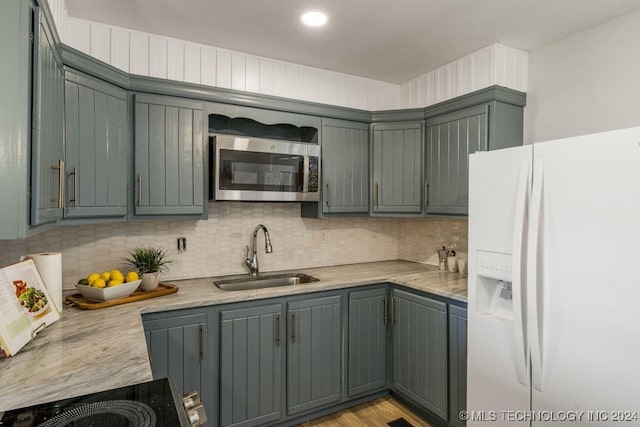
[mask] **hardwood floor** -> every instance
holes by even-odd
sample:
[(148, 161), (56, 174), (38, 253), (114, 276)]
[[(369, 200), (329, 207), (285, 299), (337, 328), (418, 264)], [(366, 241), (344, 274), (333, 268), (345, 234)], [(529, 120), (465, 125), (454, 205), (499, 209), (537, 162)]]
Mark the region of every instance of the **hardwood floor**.
[(402, 417), (415, 427), (430, 427), (432, 426), (398, 401), (391, 397), (384, 397), (364, 404), (300, 424), (296, 427), (386, 427), (388, 422), (395, 420)]

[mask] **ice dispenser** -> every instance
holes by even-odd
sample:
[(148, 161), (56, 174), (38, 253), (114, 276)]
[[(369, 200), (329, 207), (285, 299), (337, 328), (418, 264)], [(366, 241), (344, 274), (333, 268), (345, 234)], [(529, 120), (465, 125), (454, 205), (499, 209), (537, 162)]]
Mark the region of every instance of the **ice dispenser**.
[(476, 254), (477, 258), (476, 260), (477, 264), (476, 272), (477, 278), (477, 308), (478, 314), (493, 316), (501, 319), (513, 321), (513, 313), (512, 276), (512, 255), (508, 254), (495, 252), (478, 250)]

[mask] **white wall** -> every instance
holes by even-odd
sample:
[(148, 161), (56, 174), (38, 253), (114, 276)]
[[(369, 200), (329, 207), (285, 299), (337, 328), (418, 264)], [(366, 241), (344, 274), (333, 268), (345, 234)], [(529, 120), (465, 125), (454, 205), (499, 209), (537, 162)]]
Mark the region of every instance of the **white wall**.
[(640, 125), (640, 12), (636, 12), (568, 37), (532, 51), (529, 58), (529, 79), (525, 120), (525, 142), (529, 143), (565, 137)]
[(412, 108), (429, 106), (471, 92), (494, 85), (500, 85), (527, 93), (528, 53), (499, 44), (494, 44), (424, 74), (401, 85), (401, 92), (402, 108)]

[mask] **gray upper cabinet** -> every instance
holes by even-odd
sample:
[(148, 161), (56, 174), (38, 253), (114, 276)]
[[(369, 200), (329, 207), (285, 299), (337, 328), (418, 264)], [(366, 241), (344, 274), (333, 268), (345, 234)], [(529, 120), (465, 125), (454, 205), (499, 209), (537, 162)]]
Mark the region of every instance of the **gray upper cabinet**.
[(444, 105), (427, 109), (425, 152), (425, 214), (468, 215), (468, 155), (474, 152), (499, 149), (523, 145), (523, 117), (524, 95), (504, 88), (499, 88), (489, 92), (485, 95), (495, 99), (474, 105), (469, 103), (478, 95), (472, 95), (443, 103)]
[(392, 318), (393, 324), (393, 389), (400, 394), (412, 400), (445, 420), (448, 414), (447, 356), (447, 304), (419, 295), (394, 289), (393, 294)]
[(427, 214), (466, 214), (468, 207), (468, 154), (478, 151), (483, 151), (487, 150), (488, 114), (489, 105), (482, 105), (447, 114), (427, 120), (426, 131), (426, 199), (425, 204)]
[(281, 418), (282, 361), (284, 356), (284, 325), (281, 321), (281, 303), (255, 307), (226, 310), (220, 313), (221, 326), (220, 339), (220, 426), (252, 426), (263, 425)]
[(127, 213), (127, 187), (130, 161), (128, 137), (127, 114), (127, 95), (125, 91), (117, 87), (78, 72), (66, 71), (65, 94), (65, 129), (66, 133), (65, 160), (67, 183), (65, 210), (65, 218), (102, 217), (124, 217)]
[(205, 407), (213, 403), (211, 357), (207, 349), (207, 343), (211, 341), (211, 333), (209, 329), (207, 311), (199, 309), (191, 309), (165, 313), (155, 313), (143, 316), (143, 323), (150, 360), (152, 373), (154, 379), (169, 377), (174, 379), (181, 395), (193, 390), (198, 391)]
[(422, 193), (423, 121), (407, 122), (381, 124), (373, 124), (372, 129), (373, 136), (372, 165), (372, 213), (377, 214), (397, 213), (402, 214), (420, 214), (422, 210)]
[(462, 411), (466, 411), (467, 389), (466, 390), (467, 374), (467, 309), (462, 307), (449, 305), (449, 358), (450, 386), (449, 395), (450, 425), (461, 427), (466, 425), (466, 420), (461, 420), (459, 415)]
[(62, 218), (64, 203), (64, 160), (63, 141), (64, 79), (61, 59), (54, 38), (54, 31), (45, 18), (43, 11), (36, 7), (33, 34), (34, 39), (33, 72), (33, 81), (31, 126), (31, 226), (55, 222)]
[(323, 119), (322, 136), (322, 212), (326, 214), (335, 213), (354, 213), (369, 214), (369, 128), (368, 124), (337, 120)]
[(387, 388), (387, 352), (388, 340), (387, 325), (388, 321), (387, 312), (387, 287), (355, 291), (349, 294), (348, 349), (348, 396), (354, 396)]
[(206, 213), (204, 177), (204, 139), (203, 104), (199, 102), (164, 96), (135, 94), (134, 126), (134, 168), (135, 172), (134, 211), (135, 215), (181, 215), (202, 216)]
[(341, 310), (340, 295), (312, 298), (288, 303), (287, 366), (287, 406), (289, 416), (340, 401), (341, 397), (342, 350), (341, 339)]

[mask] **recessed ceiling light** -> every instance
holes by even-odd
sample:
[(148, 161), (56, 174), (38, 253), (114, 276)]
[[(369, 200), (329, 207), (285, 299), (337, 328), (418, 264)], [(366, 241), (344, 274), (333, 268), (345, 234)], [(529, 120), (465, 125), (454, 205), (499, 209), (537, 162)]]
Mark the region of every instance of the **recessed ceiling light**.
[(305, 25), (313, 27), (319, 27), (325, 25), (329, 19), (325, 13), (318, 11), (310, 11), (301, 15), (301, 20)]

